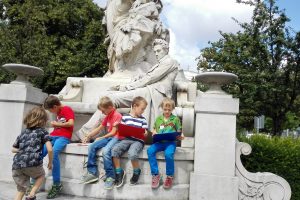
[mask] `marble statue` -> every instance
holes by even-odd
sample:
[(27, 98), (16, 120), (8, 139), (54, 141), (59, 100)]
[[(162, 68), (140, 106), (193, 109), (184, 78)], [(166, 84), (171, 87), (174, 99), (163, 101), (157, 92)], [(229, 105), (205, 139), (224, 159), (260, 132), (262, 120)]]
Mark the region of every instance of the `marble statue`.
[(169, 35), (167, 30), (163, 28), (161, 23), (159, 20), (159, 14), (162, 8), (160, 0), (153, 1), (151, 0), (138, 0), (134, 1), (128, 0), (108, 0), (104, 23), (106, 23), (108, 35), (107, 40), (109, 43), (107, 53), (109, 60), (109, 69), (105, 76), (121, 77), (128, 76), (129, 78), (137, 74), (144, 73), (155, 64), (155, 61), (153, 53), (151, 49), (151, 44), (154, 38), (161, 38), (168, 39)]
[[(172, 90), (174, 81), (178, 72), (179, 65), (177, 61), (173, 59), (168, 55), (168, 51), (169, 47), (168, 42), (162, 39), (155, 39), (153, 43), (153, 50), (156, 56), (158, 63), (149, 69), (146, 73), (142, 75), (137, 77), (130, 82), (126, 84), (113, 86), (106, 94), (104, 92), (103, 96), (108, 95), (114, 102), (117, 108), (130, 108), (132, 100), (136, 96), (143, 96), (148, 101), (148, 106), (144, 114), (148, 118), (148, 122), (150, 125), (159, 114), (159, 105), (164, 97), (172, 97), (173, 88)], [(78, 131), (77, 135), (81, 138), (93, 128), (98, 125), (100, 119), (103, 117), (101, 112), (97, 110), (87, 123), (82, 126), (82, 128)]]

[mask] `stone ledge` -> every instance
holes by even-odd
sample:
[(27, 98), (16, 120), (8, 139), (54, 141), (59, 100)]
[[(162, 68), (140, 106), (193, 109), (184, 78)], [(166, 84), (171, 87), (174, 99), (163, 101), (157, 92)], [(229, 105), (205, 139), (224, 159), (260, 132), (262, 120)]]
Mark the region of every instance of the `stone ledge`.
[[(194, 148), (189, 148), (177, 147), (176, 150), (174, 157), (174, 160), (180, 160), (189, 161), (193, 161), (194, 159)], [(70, 143), (72, 144), (68, 144), (66, 148), (62, 151), (67, 154), (87, 155), (88, 153), (88, 143), (87, 145), (83, 145), (79, 143)], [(148, 159), (147, 152), (147, 148), (150, 146), (146, 144), (139, 156), (139, 159)], [(159, 152), (158, 154), (157, 152), (157, 159), (160, 160), (165, 160), (163, 152)], [(98, 156), (102, 156), (102, 151), (100, 150), (97, 154)], [(127, 158), (127, 153), (126, 153), (121, 157)]]

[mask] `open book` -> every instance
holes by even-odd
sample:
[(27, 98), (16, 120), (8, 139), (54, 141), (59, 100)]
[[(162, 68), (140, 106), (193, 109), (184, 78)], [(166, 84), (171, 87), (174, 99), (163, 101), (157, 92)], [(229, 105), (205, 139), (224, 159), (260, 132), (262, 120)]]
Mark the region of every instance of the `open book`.
[(145, 129), (143, 128), (136, 127), (128, 125), (122, 124), (120, 123), (118, 126), (119, 137), (120, 136), (125, 137), (129, 137), (136, 138), (141, 140), (145, 140)]
[(169, 133), (158, 133), (153, 135), (153, 143), (154, 143), (162, 141), (175, 141), (177, 136), (180, 136), (181, 134), (181, 132), (171, 132)]

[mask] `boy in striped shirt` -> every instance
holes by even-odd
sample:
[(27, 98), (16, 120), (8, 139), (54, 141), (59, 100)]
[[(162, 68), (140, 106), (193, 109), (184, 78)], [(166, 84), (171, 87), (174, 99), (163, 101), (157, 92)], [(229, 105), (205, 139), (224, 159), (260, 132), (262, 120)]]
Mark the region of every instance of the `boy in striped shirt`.
[[(132, 137), (128, 137), (118, 142), (113, 148), (112, 151), (113, 162), (116, 170), (116, 176), (115, 185), (117, 188), (122, 186), (125, 175), (125, 171), (121, 168), (120, 163), (120, 158), (122, 154), (128, 151), (128, 159), (131, 160), (132, 165), (133, 169), (133, 175), (130, 180), (130, 185), (134, 185), (137, 184), (141, 171), (138, 160), (138, 156), (142, 150), (144, 146), (144, 140), (138, 138)], [(148, 129), (147, 121), (142, 115), (147, 106), (147, 101), (142, 97), (138, 96), (133, 99), (131, 106), (131, 110), (129, 114), (124, 114), (120, 123), (125, 125), (137, 127), (145, 129), (145, 135), (147, 134), (146, 129)]]

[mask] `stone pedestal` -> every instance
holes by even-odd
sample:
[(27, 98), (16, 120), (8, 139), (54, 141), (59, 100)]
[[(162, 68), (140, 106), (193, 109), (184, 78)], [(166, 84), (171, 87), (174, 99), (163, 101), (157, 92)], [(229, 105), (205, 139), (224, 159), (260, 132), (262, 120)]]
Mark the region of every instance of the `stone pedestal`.
[(196, 79), (210, 86), (208, 91), (198, 96), (195, 103), (196, 122), (195, 129), (195, 144), (194, 171), (190, 175), (190, 199), (194, 200), (238, 200), (238, 179), (235, 175), (235, 154), (236, 132), (236, 115), (239, 109), (239, 100), (234, 98), (221, 90), (221, 85), (230, 83), (238, 77), (233, 74), (220, 72), (208, 72), (197, 75)]
[(238, 112), (238, 99), (233, 99), (230, 95), (222, 94), (208, 94), (204, 93), (196, 98), (195, 111), (196, 111), (195, 144), (194, 172), (191, 173), (190, 182), (190, 199), (194, 199), (213, 200), (217, 199), (228, 200), (234, 200), (238, 199), (238, 179), (235, 175), (235, 149), (236, 115)]
[(23, 119), (27, 112), (33, 107), (42, 104), (44, 100), (48, 95), (44, 93), (39, 89), (35, 88), (28, 84), (1, 84), (0, 87), (0, 134), (2, 138), (0, 141), (0, 172), (0, 181), (12, 181), (11, 170), (13, 155), (12, 151), (11, 153), (12, 146), (16, 138), (21, 132), (23, 128)]

